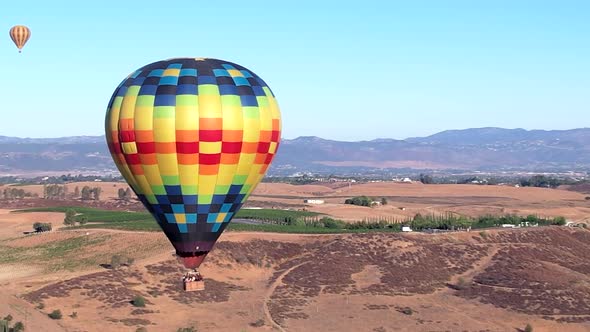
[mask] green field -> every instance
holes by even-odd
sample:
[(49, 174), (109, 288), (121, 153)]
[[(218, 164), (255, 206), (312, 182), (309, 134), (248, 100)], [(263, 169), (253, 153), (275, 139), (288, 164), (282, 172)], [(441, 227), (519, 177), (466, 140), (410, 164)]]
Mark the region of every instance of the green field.
[[(315, 234), (348, 233), (373, 232), (382, 231), (388, 232), (398, 231), (390, 228), (378, 229), (371, 229), (365, 228), (353, 229), (318, 227), (317, 223), (314, 225), (308, 225), (301, 223), (293, 225), (276, 224), (277, 220), (281, 222), (287, 219), (298, 220), (303, 220), (307, 218), (319, 218), (323, 215), (314, 212), (268, 209), (244, 209), (237, 213), (236, 218), (245, 219), (254, 219), (266, 221), (270, 223), (258, 224), (246, 224), (231, 222), (226, 231), (272, 232), (280, 233)], [(74, 226), (70, 229), (114, 229), (132, 231), (161, 231), (160, 227), (149, 213), (137, 212), (112, 211), (90, 208), (51, 207), (49, 208), (34, 208), (15, 211), (14, 213), (41, 212), (60, 212), (65, 213), (66, 210), (72, 209), (81, 216), (86, 216), (89, 224)]]

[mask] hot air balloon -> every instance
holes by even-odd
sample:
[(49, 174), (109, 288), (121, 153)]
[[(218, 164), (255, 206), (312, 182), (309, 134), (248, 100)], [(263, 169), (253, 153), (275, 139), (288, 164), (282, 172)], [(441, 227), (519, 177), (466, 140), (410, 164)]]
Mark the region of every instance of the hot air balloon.
[(17, 47), (20, 54), (22, 51), (22, 49), (29, 39), (31, 35), (30, 29), (28, 27), (21, 25), (16, 25), (11, 28), (9, 32), (10, 37)]
[(115, 164), (139, 199), (154, 217), (176, 250), (176, 254), (187, 269), (197, 269), (214, 246), (216, 241), (265, 174), (279, 147), (281, 128), (280, 112), (275, 96), (267, 84), (253, 72), (235, 63), (211, 58), (177, 58), (152, 63), (138, 69), (121, 82), (112, 96), (108, 105), (105, 124), (107, 143)]

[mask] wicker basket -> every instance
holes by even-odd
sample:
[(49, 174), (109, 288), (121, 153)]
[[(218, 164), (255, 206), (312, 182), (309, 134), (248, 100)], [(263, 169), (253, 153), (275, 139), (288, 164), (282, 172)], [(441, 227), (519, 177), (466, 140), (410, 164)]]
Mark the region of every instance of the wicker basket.
[(204, 290), (204, 281), (202, 280), (198, 281), (183, 282), (184, 290), (188, 292), (193, 291), (197, 291)]

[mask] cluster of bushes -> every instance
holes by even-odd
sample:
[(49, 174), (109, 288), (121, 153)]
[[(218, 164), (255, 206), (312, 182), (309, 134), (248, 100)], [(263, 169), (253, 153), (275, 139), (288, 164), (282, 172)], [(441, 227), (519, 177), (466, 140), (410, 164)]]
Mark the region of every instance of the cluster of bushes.
[(62, 200), (66, 198), (67, 192), (67, 187), (64, 185), (52, 184), (48, 184), (50, 185), (44, 185), (43, 188), (44, 189), (43, 194), (43, 198), (45, 199), (58, 200)]
[(380, 199), (376, 199), (371, 197), (365, 196), (358, 196), (348, 199), (346, 199), (344, 203), (347, 204), (355, 205), (360, 206), (365, 206), (369, 207), (375, 205), (377, 201), (378, 202), (383, 205), (387, 205), (387, 199), (384, 197)]
[(77, 216), (77, 214), (75, 210), (71, 209), (67, 209), (65, 213), (64, 224), (64, 225), (69, 226), (75, 226), (76, 223), (79, 223), (81, 225), (85, 225), (88, 221), (88, 217), (84, 215)]
[(543, 175), (535, 175), (530, 178), (526, 179), (521, 179), (520, 181), (520, 185), (524, 187), (528, 186), (531, 187), (538, 187), (555, 188), (562, 184), (562, 182), (558, 179), (550, 177), (547, 177)]
[(472, 221), (472, 228), (483, 228), (494, 227), (499, 226), (503, 224), (521, 225), (525, 225), (527, 223), (532, 224), (536, 224), (540, 226), (555, 225), (566, 225), (566, 219), (561, 216), (553, 218), (544, 218), (537, 216), (533, 215), (529, 215), (525, 217), (514, 215), (507, 215), (503, 216), (481, 216), (477, 218)]
[(2, 191), (2, 193), (1, 197), (5, 199), (21, 199), (27, 197), (31, 197), (35, 196), (32, 193), (28, 192), (23, 189), (13, 188), (7, 188)]
[(94, 187), (84, 186), (81, 191), (81, 199), (84, 200), (98, 200), (100, 199), (100, 195), (102, 191), (100, 187)]
[(118, 191), (118, 197), (120, 200), (129, 201), (132, 197), (132, 192), (129, 187), (128, 189), (119, 188)]
[(12, 323), (13, 317), (9, 314), (0, 320), (0, 332), (21, 332), (25, 330), (24, 324), (20, 321), (16, 322), (13, 326)]
[(112, 255), (111, 260), (110, 265), (109, 265), (111, 269), (116, 269), (122, 266), (130, 266), (133, 264), (134, 260), (133, 258), (123, 255), (116, 254), (118, 255)]
[(46, 223), (36, 222), (33, 224), (33, 228), (35, 232), (44, 232), (51, 231), (52, 229), (52, 224), (50, 223)]
[(427, 216), (423, 216), (420, 214), (416, 214), (412, 220), (407, 223), (413, 230), (420, 231), (428, 229), (453, 230), (460, 229), (465, 229), (471, 227), (473, 221), (463, 216), (458, 217), (451, 214), (441, 215), (437, 216), (433, 215)]

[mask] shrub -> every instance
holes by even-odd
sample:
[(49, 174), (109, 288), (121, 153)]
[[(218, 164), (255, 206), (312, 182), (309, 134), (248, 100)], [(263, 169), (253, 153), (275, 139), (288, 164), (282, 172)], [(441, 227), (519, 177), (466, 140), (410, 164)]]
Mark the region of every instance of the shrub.
[(9, 313), (7, 316), (2, 319), (6, 321), (8, 322), (11, 322), (13, 318)]
[(524, 330), (526, 332), (533, 332), (533, 327), (529, 324), (527, 324)]
[(147, 332), (147, 329), (144, 327), (141, 327), (137, 328), (135, 332)]
[(70, 317), (75, 319), (76, 317), (77, 319), (77, 312), (72, 312), (72, 315), (71, 313)]
[(406, 315), (411, 315), (413, 314), (413, 310), (409, 307), (406, 307), (401, 309), (401, 313), (402, 313)]
[(50, 223), (43, 223), (37, 222), (33, 224), (33, 228), (36, 232), (40, 232), (51, 231), (52, 229), (52, 224)]
[(261, 327), (265, 325), (265, 321), (262, 319), (260, 319), (255, 322), (249, 324), (250, 326), (255, 327)]
[(25, 328), (23, 323), (19, 321), (20, 322), (16, 322), (14, 326), (13, 326), (11, 331), (14, 332), (22, 332), (26, 329)]
[(559, 217), (555, 217), (552, 222), (553, 225), (565, 225), (566, 223), (566, 219), (564, 217), (560, 216)]
[(72, 209), (67, 209), (65, 213), (64, 224), (64, 225), (68, 226), (72, 226), (74, 225), (76, 221), (75, 216), (76, 216), (76, 212)]
[(479, 234), (483, 239), (487, 239), (488, 237), (488, 233), (484, 231), (480, 231), (482, 232), (479, 232)]
[(78, 221), (80, 225), (84, 225), (88, 223), (88, 217), (84, 215), (83, 215), (78, 218)]
[(120, 267), (122, 262), (122, 258), (121, 255), (113, 255), (111, 258), (110, 266), (112, 269), (116, 269)]
[(133, 306), (138, 307), (145, 307), (145, 298), (141, 296), (135, 296), (132, 301)]
[(40, 303), (36, 306), (36, 308), (41, 310), (45, 308), (44, 302), (43, 304), (42, 302)]
[(193, 327), (186, 327), (184, 328), (179, 328), (178, 327), (177, 332), (197, 332), (197, 330)]
[(62, 314), (60, 310), (58, 309), (57, 309), (48, 314), (48, 315), (51, 319), (58, 320), (62, 318)]
[(468, 283), (464, 278), (460, 277), (459, 277), (457, 282), (456, 287), (458, 290), (462, 290), (468, 287)]
[(586, 200), (590, 200), (590, 196), (586, 196), (585, 199)]

